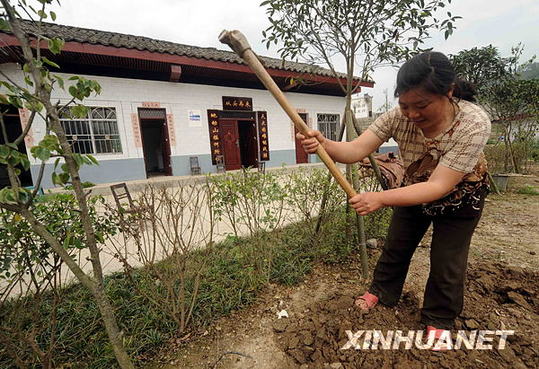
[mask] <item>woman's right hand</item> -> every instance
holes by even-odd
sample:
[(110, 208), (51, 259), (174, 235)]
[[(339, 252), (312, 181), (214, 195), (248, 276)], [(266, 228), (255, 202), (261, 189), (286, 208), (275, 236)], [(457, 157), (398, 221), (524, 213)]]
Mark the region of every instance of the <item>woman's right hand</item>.
[(323, 145), (326, 139), (321, 133), (320, 131), (314, 130), (309, 130), (307, 133), (307, 137), (299, 132), (296, 134), (296, 138), (299, 140), (304, 149), (307, 153), (311, 154), (315, 153), (319, 145)]

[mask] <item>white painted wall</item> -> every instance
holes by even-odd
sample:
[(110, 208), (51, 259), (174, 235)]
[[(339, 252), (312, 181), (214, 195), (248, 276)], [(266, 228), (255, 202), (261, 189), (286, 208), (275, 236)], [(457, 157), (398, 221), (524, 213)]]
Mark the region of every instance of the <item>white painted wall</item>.
[[(95, 155), (98, 160), (108, 160), (138, 158), (143, 158), (143, 147), (136, 147), (131, 119), (131, 114), (137, 114), (137, 108), (142, 107), (143, 102), (152, 102), (159, 103), (160, 107), (166, 109), (167, 114), (173, 114), (176, 145), (170, 149), (172, 156), (210, 154), (207, 115), (207, 109), (222, 109), (222, 96), (252, 97), (254, 111), (267, 111), (268, 117), (270, 150), (294, 150), (293, 127), (289, 118), (267, 91), (261, 90), (153, 81), (93, 76), (83, 76), (86, 78), (96, 80), (102, 86), (102, 93), (97, 96), (92, 96), (83, 102), (88, 106), (104, 106), (116, 108), (119, 129), (121, 137), (123, 154), (99, 154)], [(312, 127), (316, 125), (316, 113), (334, 113), (342, 115), (346, 100), (340, 97), (295, 93), (286, 93), (287, 98), (299, 111), (307, 113)], [(0, 69), (18, 83), (23, 84), (23, 75), (18, 64), (2, 64)], [(35, 144), (42, 138), (45, 132), (44, 121), (38, 117), (32, 129)], [(202, 113), (200, 127), (190, 126), (188, 122), (188, 110), (198, 110)], [(53, 93), (53, 99), (65, 103), (71, 99), (66, 91), (56, 89)], [(59, 74), (67, 79), (72, 75)]]

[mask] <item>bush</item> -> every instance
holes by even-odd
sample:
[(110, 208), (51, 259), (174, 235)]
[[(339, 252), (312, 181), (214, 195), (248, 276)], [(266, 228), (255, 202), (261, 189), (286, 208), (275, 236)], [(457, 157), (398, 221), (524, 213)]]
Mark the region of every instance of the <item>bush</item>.
[[(32, 367), (56, 367), (55, 357), (58, 352), (77, 351), (85, 346), (84, 339), (91, 339), (91, 336), (85, 336), (86, 331), (89, 335), (98, 334), (91, 330), (99, 316), (96, 308), (87, 308), (94, 303), (88, 292), (81, 298), (72, 294), (72, 288), (66, 288), (65, 274), (62, 261), (45, 241), (32, 231), (30, 224), (18, 214), (0, 209), (0, 343), (0, 367), (9, 368), (18, 363), (26, 362)], [(85, 247), (84, 233), (75, 198), (70, 194), (56, 194), (38, 197), (33, 205), (33, 215), (53, 234), (63, 241), (64, 248), (76, 259), (76, 254)], [(115, 219), (97, 214), (97, 205), (103, 202), (103, 197), (94, 197), (88, 201), (89, 210), (94, 226), (96, 237), (100, 242), (117, 232)], [(99, 326), (99, 334), (103, 335), (104, 342), (108, 342), (104, 330)], [(72, 345), (78, 341), (72, 336), (81, 337), (80, 346)], [(80, 311), (84, 312), (85, 316), (77, 316)], [(83, 290), (78, 284), (75, 289)]]
[[(539, 162), (539, 140), (515, 140), (512, 144), (512, 148), (516, 164), (520, 173), (528, 173), (530, 170), (532, 161)], [(486, 146), (484, 151), (487, 159), (489, 171), (492, 173), (503, 173), (514, 172), (512, 161), (511, 161), (508, 149), (502, 142), (496, 142), (498, 143), (486, 145)]]
[[(0, 279), (13, 280), (13, 275), (30, 274), (36, 274), (48, 275), (52, 266), (52, 261), (57, 257), (45, 240), (33, 232), (29, 223), (18, 214), (0, 208), (0, 259)], [(33, 205), (33, 211), (37, 220), (44, 224), (48, 231), (64, 241), (64, 247), (72, 253), (85, 248), (84, 233), (75, 198), (70, 194), (52, 194), (38, 197)], [(116, 234), (118, 229), (113, 218), (97, 215), (96, 206), (105, 200), (101, 197), (92, 197), (88, 203), (89, 211), (95, 227), (96, 238), (102, 242), (111, 235)], [(34, 270), (37, 266), (40, 271)], [(32, 286), (39, 289), (37, 285)]]
[[(195, 298), (190, 331), (201, 329), (216, 319), (253, 302), (259, 292), (268, 282), (292, 285), (300, 282), (316, 262), (337, 263), (346, 261), (358, 244), (347, 240), (345, 232), (346, 222), (343, 193), (335, 187), (330, 187), (329, 210), (323, 220), (320, 231), (315, 234), (317, 212), (312, 209), (321, 199), (324, 185), (328, 183), (325, 171), (314, 170), (312, 179), (298, 171), (294, 176), (254, 178), (258, 173), (238, 174), (242, 177), (225, 176), (217, 188), (226, 195), (234, 188), (237, 193), (233, 200), (220, 196), (221, 216), (228, 216), (233, 210), (236, 222), (249, 226), (241, 211), (232, 208), (241, 200), (245, 209), (259, 209), (259, 223), (269, 232), (248, 228), (249, 237), (240, 237), (232, 233), (223, 241), (211, 245), (211, 254), (206, 249), (192, 248), (186, 260), (184, 277), (185, 299)], [(110, 368), (115, 366), (115, 359), (96, 306), (87, 290), (76, 284), (60, 291), (62, 298), (55, 303), (55, 293), (49, 292), (40, 301), (29, 299), (5, 304), (0, 313), (0, 319), (19, 326), (21, 330), (29, 328), (29, 321), (34, 326), (43, 327), (36, 339), (40, 347), (47, 347), (55, 336), (52, 352), (54, 366), (85, 368)], [(124, 336), (125, 349), (141, 364), (179, 333), (178, 324), (156, 301), (167, 301), (168, 288), (160, 288), (154, 274), (157, 269), (165, 273), (175, 263), (165, 259), (153, 265), (131, 270), (127, 273), (116, 273), (105, 278), (106, 291), (114, 305), (116, 317)], [(368, 237), (377, 237), (385, 233), (390, 210), (382, 210), (366, 217), (366, 229)], [(278, 229), (274, 205), (281, 206), (286, 195), (289, 200), (301, 220)], [(15, 364), (5, 349), (0, 348), (0, 367), (13, 368)], [(37, 368), (41, 365), (35, 356), (27, 355), (28, 367)], [(51, 314), (56, 309), (56, 325), (47, 329)], [(109, 223), (103, 223), (104, 230), (115, 230)], [(26, 306), (33, 306), (25, 313), (19, 314)], [(357, 238), (355, 226), (351, 235)], [(257, 208), (253, 205), (261, 197)], [(199, 275), (199, 286), (194, 280)], [(146, 219), (146, 227), (151, 228)]]

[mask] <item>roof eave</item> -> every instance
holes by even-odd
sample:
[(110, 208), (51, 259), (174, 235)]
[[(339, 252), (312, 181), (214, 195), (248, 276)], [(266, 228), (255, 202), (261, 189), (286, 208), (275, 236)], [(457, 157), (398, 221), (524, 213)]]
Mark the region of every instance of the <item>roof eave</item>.
[[(69, 41), (64, 44), (62, 51), (67, 51), (88, 54), (114, 56), (134, 59), (163, 62), (172, 64), (187, 65), (222, 70), (227, 70), (251, 74), (255, 74), (247, 65), (238, 63), (221, 61), (217, 60), (178, 55), (169, 53), (162, 53), (146, 50), (142, 50), (80, 42)], [(281, 69), (267, 68), (269, 74), (273, 77), (298, 78), (307, 79), (313, 82), (334, 84), (338, 84), (337, 79), (333, 77), (320, 75), (309, 73), (285, 70)], [(1, 47), (20, 46), (18, 39), (15, 36), (1, 32), (0, 37), (2, 43)], [(373, 87), (375, 82), (354, 79), (354, 84), (364, 87)], [(48, 44), (42, 41), (41, 47), (48, 50)], [(340, 78), (342, 84), (346, 84), (346, 78)]]

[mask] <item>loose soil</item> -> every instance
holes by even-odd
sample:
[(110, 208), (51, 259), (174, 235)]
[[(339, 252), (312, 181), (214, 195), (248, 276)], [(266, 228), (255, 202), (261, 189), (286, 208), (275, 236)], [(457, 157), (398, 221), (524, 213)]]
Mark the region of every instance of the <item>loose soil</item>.
[[(210, 368), (214, 369), (253, 368), (261, 369), (358, 368), (539, 368), (539, 345), (536, 333), (539, 329), (539, 196), (507, 194), (489, 196), (482, 219), (472, 241), (466, 285), (464, 310), (456, 322), (456, 329), (514, 330), (515, 334), (509, 337), (505, 349), (497, 350), (497, 337), (493, 342), (494, 350), (456, 350), (444, 352), (434, 352), (430, 350), (340, 350), (349, 339), (345, 331), (399, 329), (405, 332), (425, 328), (419, 324), (419, 310), (422, 304), (422, 296), (429, 268), (428, 233), (414, 255), (400, 303), (394, 308), (379, 306), (367, 314), (363, 314), (353, 306), (354, 298), (364, 292), (369, 282), (360, 277), (360, 263), (355, 255), (348, 264), (336, 265), (318, 265), (302, 284), (292, 287), (269, 285), (252, 306), (219, 320), (191, 340), (175, 339), (152, 368)], [(379, 255), (381, 244), (369, 250), (371, 270)], [(527, 177), (526, 182), (538, 186), (538, 177)], [(278, 319), (277, 312), (286, 310), (290, 317)]]

